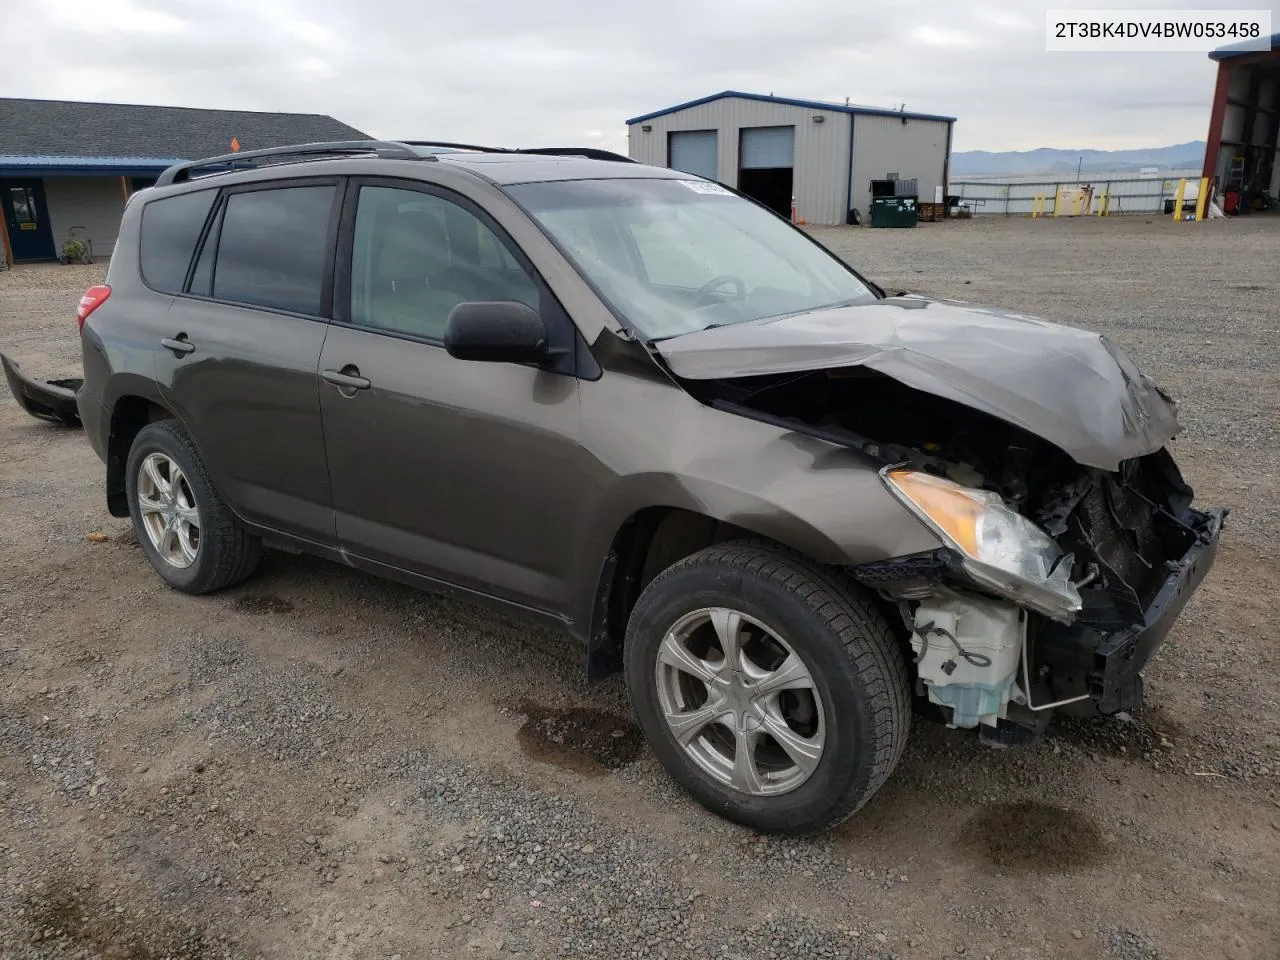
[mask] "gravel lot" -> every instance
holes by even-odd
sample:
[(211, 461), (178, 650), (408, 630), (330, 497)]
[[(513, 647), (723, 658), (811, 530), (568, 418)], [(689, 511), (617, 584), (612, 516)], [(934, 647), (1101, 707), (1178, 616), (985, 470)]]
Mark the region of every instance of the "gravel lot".
[[(1234, 508), (1218, 565), (1148, 674), (1148, 704), (1141, 715), (1104, 722), (1063, 722), (1027, 751), (989, 752), (970, 735), (918, 724), (897, 775), (863, 812), (832, 835), (801, 841), (758, 837), (701, 811), (669, 784), (639, 739), (619, 681), (587, 689), (571, 642), (314, 560), (272, 554), (255, 580), (224, 594), (196, 600), (166, 589), (148, 568), (127, 525), (106, 515), (101, 466), (79, 434), (31, 420), (0, 393), (0, 898), (0, 958), (251, 958), (584, 957), (725, 958), (1275, 958), (1280, 932), (1280, 646), (1269, 601), (1280, 592), (1280, 335), (1280, 218), (1187, 225), (1135, 217), (1077, 221), (991, 220), (922, 225), (917, 230), (821, 229), (818, 235), (885, 286), (984, 301), (1106, 331), (1181, 401), (1185, 432), (1174, 449), (1202, 501)], [(33, 267), (0, 274), (0, 347), (38, 376), (77, 374), (73, 303), (101, 268)]]

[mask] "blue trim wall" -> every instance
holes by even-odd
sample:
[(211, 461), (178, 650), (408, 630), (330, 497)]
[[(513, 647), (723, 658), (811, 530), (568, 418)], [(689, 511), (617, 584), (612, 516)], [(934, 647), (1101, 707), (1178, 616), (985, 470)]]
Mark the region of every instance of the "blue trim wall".
[(734, 98), (845, 113), (853, 115), (868, 115), (948, 122), (954, 122), (956, 117), (883, 109), (863, 106), (836, 104), (818, 101), (780, 97), (728, 90), (626, 120), (628, 126), (722, 99)]
[(0, 176), (13, 177), (89, 176), (155, 176), (179, 160), (174, 159), (127, 157), (77, 157), (26, 155), (0, 155)]
[(121, 168), (88, 167), (78, 168), (54, 168), (11, 166), (0, 164), (0, 177), (20, 178), (24, 177), (37, 178), (72, 176), (76, 177), (93, 176), (156, 177), (165, 168), (153, 168), (143, 167)]

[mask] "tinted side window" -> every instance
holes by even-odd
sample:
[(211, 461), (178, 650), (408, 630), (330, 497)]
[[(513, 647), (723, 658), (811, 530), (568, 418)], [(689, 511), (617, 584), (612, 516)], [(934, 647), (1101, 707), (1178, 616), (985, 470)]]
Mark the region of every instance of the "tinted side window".
[(531, 276), (517, 262), (501, 240), (485, 223), (461, 206), (436, 195), (390, 187), (363, 186), (358, 197), (352, 256), (350, 320), (356, 324), (395, 331), (435, 340), (442, 339), (451, 308), (464, 301), (516, 300), (539, 309), (539, 289)]
[(266, 189), (232, 194), (227, 198), (213, 274), (213, 296), (219, 299), (316, 315), (320, 314), (329, 222), (335, 193), (333, 184)]
[(150, 201), (142, 210), (140, 264), (144, 281), (154, 289), (168, 293), (181, 293), (189, 264), (205, 220), (217, 194), (217, 190), (205, 190)]

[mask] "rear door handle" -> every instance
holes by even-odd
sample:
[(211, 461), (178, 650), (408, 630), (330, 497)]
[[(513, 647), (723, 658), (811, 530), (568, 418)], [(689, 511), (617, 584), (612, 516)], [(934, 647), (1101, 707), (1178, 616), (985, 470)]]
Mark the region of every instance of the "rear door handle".
[(184, 355), (192, 353), (196, 350), (196, 346), (188, 340), (186, 334), (180, 334), (175, 338), (163, 338), (160, 342), (163, 347), (173, 352), (175, 356), (180, 357)]
[(348, 391), (362, 390), (370, 388), (372, 382), (367, 378), (359, 375), (358, 368), (349, 364), (340, 370), (325, 370), (320, 374), (325, 381), (338, 387), (341, 391), (350, 395)]

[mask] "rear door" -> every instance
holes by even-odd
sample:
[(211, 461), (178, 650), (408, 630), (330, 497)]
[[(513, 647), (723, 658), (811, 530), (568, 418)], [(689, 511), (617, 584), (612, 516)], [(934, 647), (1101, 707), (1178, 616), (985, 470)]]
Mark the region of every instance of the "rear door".
[[(340, 206), (341, 180), (328, 178), (263, 182), (225, 190), (208, 219), (199, 255), (181, 281), (185, 292), (174, 300), (167, 317), (166, 334), (156, 346), (161, 389), (189, 428), (219, 490), (237, 512), (250, 521), (310, 539), (331, 542), (334, 526), (317, 390), (317, 364), (326, 333), (332, 285), (332, 253)], [(147, 275), (149, 219), (164, 199), (152, 202), (143, 213), (143, 272)], [(153, 249), (150, 259), (161, 263), (165, 250)], [(163, 232), (152, 232), (151, 242), (160, 242)]]
[[(564, 609), (570, 552), (562, 547), (593, 475), (579, 442), (578, 388), (573, 369), (575, 333), (567, 316), (516, 246), (479, 208), (458, 195), (414, 181), (371, 180), (353, 184), (348, 194), (335, 295), (334, 319), (321, 356), (321, 404), (339, 541), (355, 555), (539, 610)], [(550, 345), (567, 350), (560, 369), (456, 360), (441, 345), (449, 311), (463, 301), (519, 300), (537, 309), (547, 325)]]

